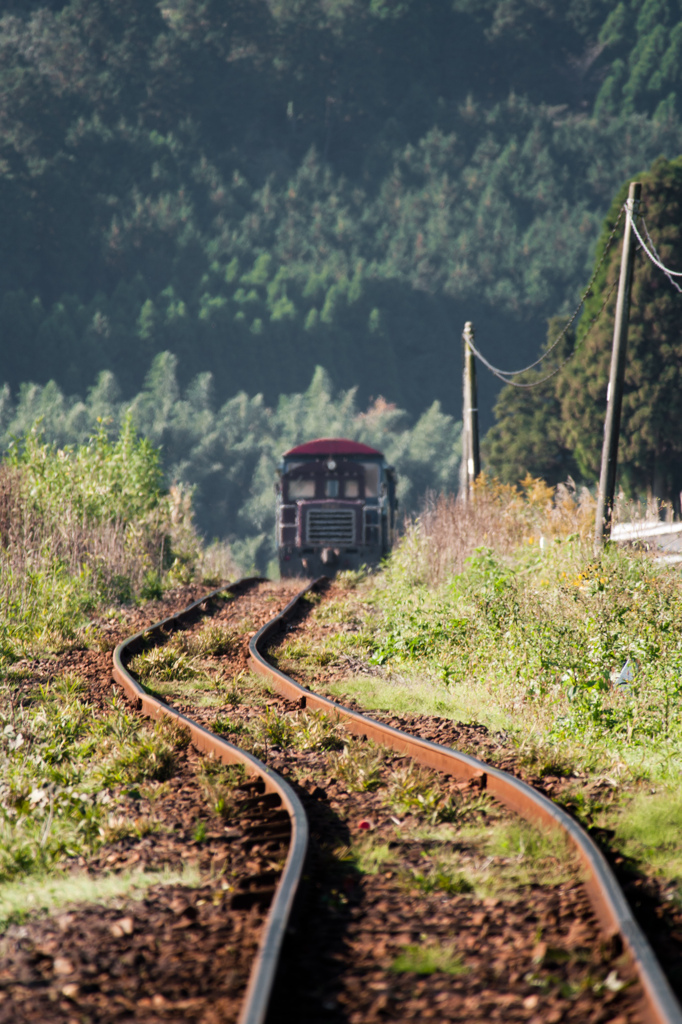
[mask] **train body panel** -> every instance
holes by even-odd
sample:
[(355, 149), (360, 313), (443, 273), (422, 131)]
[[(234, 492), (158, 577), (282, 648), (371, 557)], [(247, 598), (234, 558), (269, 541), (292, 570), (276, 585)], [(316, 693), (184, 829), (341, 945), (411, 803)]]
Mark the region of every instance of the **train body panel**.
[(282, 457), (277, 485), (277, 543), (281, 576), (305, 576), (332, 575), (341, 570), (358, 568), (363, 565), (376, 565), (389, 551), (395, 538), (397, 517), (396, 474), (379, 451), (362, 444), (344, 439), (321, 439), (293, 448)]

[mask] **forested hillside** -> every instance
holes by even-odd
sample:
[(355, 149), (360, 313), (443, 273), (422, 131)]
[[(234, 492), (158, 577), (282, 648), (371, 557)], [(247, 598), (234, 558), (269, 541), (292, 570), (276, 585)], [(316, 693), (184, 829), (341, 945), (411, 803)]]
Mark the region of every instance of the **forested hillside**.
[[(0, 22), (0, 297), (1, 378), (15, 390), (21, 381), (56, 381), (68, 394), (85, 393), (101, 370), (113, 371), (126, 399), (136, 394), (155, 354), (168, 350), (176, 356), (181, 387), (199, 372), (212, 372), (219, 405), (242, 389), (275, 404), (279, 393), (302, 392), (319, 364), (341, 389), (358, 385), (361, 405), (380, 394), (417, 416), (439, 398), (446, 412), (457, 415), (461, 325), (474, 319), (480, 344), (498, 363), (512, 367), (539, 349), (549, 316), (566, 310), (588, 275), (602, 219), (620, 183), (662, 153), (674, 157), (682, 148), (678, 94), (682, 67), (682, 12), (668, 0), (490, 0), (163, 0), (8, 1)], [(490, 405), (493, 383), (482, 380), (483, 406)]]

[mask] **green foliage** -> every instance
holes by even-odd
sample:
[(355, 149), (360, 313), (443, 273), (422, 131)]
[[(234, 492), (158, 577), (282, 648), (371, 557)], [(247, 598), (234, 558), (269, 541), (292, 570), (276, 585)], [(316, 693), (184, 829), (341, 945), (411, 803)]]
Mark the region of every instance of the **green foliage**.
[(68, 445), (61, 449), (43, 440), (39, 424), (18, 442), (9, 441), (6, 464), (19, 470), (35, 510), (40, 514), (61, 515), (67, 510), (93, 525), (112, 520), (127, 523), (143, 517), (160, 504), (161, 496), (161, 472), (158, 452), (147, 439), (138, 437), (132, 422), (131, 414), (126, 414), (123, 419), (117, 439), (110, 439), (102, 423), (95, 435), (80, 445)]
[[(551, 380), (526, 392), (505, 387), (496, 406), (498, 421), (483, 445), (490, 468), (504, 479), (515, 483), (525, 471), (544, 476), (554, 484), (571, 473), (590, 483), (598, 476), (611, 354), (622, 228), (619, 224), (615, 240), (600, 267), (580, 321), (575, 346), (578, 355), (563, 365), (574, 349), (572, 339), (565, 339), (541, 368), (525, 376), (529, 383), (560, 367)], [(658, 269), (642, 255), (636, 258), (633, 282), (618, 459), (620, 483), (629, 497), (646, 495), (670, 502), (679, 515), (682, 472), (682, 446), (674, 423), (682, 380), (679, 369), (682, 350), (679, 339), (679, 295)], [(682, 158), (671, 161), (661, 158), (637, 178), (642, 182), (643, 214), (662, 261), (674, 269), (682, 266), (682, 237), (678, 228), (682, 206)], [(620, 189), (607, 216), (597, 248), (596, 261), (601, 260), (627, 194), (627, 184)], [(557, 334), (558, 322), (551, 323), (548, 342)]]
[(211, 759), (205, 758), (202, 762), (198, 773), (198, 777), (204, 796), (207, 800), (212, 811), (222, 817), (229, 817), (234, 805), (234, 791), (246, 780), (246, 769), (242, 764), (226, 765)]
[[(400, 666), (400, 673), (430, 673), (434, 680), (433, 699), (464, 697), (475, 680), (477, 690), (494, 694), (498, 706), (506, 708), (511, 723), (521, 714), (549, 747), (535, 757), (558, 768), (563, 761), (560, 752), (552, 754), (550, 747), (577, 741), (592, 743), (594, 751), (609, 748), (631, 761), (655, 756), (663, 768), (668, 758), (677, 759), (680, 739), (682, 631), (679, 596), (679, 574), (640, 555), (609, 549), (597, 562), (579, 540), (555, 540), (541, 550), (535, 534), (506, 555), (480, 548), (467, 562), (463, 572), (439, 585), (417, 585), (409, 571), (408, 538), (373, 591), (381, 615), (370, 622), (364, 638), (386, 670)], [(634, 667), (634, 679), (627, 688), (613, 684), (628, 659)], [(422, 539), (428, 553), (429, 538)]]
[(297, 723), (296, 748), (302, 752), (342, 750), (347, 742), (347, 735), (340, 720), (331, 717), (322, 712), (309, 711), (304, 715), (299, 716)]
[(238, 644), (238, 634), (231, 628), (222, 624), (209, 622), (203, 626), (199, 633), (189, 638), (187, 645), (191, 653), (199, 657), (210, 657), (221, 656), (232, 653)]
[(112, 829), (143, 827), (120, 815), (116, 800), (117, 788), (168, 777), (173, 771), (178, 750), (186, 743), (184, 737), (168, 725), (149, 725), (115, 705), (105, 717), (95, 716), (86, 698), (86, 683), (74, 676), (58, 676), (49, 685), (29, 687), (29, 700), (19, 708), (13, 696), (16, 680), (5, 675), (0, 686), (0, 744), (2, 751), (0, 778), (0, 882), (49, 871), (62, 859), (88, 855), (106, 841)]
[(142, 681), (158, 680), (162, 681), (185, 680), (196, 678), (197, 674), (196, 662), (186, 652), (180, 643), (170, 643), (164, 646), (154, 646), (149, 650), (137, 655), (131, 660), (130, 667)]
[[(561, 405), (562, 386), (556, 377), (547, 378), (572, 355), (574, 347), (574, 334), (570, 330), (537, 369), (529, 371), (518, 381), (529, 385), (538, 382), (535, 386), (526, 388), (507, 386), (502, 389), (494, 409), (496, 423), (486, 434), (482, 443), (482, 455), (487, 469), (504, 483), (515, 484), (528, 475), (541, 478), (552, 486), (564, 481), (570, 476), (579, 477), (578, 467), (565, 441)], [(552, 346), (566, 323), (560, 318), (553, 318), (549, 323), (545, 350)]]
[(380, 871), (391, 865), (396, 860), (396, 853), (389, 843), (378, 843), (373, 836), (370, 834), (353, 845), (349, 858), (356, 869), (363, 874), (375, 875)]
[[(633, 281), (619, 451), (620, 478), (629, 494), (645, 492), (673, 502), (679, 512), (679, 483), (682, 472), (682, 449), (674, 425), (682, 378), (678, 366), (682, 351), (679, 340), (679, 295), (657, 269), (641, 256), (636, 262)], [(583, 326), (577, 337), (583, 356), (561, 375), (563, 434), (586, 478), (593, 479), (598, 471), (601, 433), (608, 380), (615, 295), (611, 296), (603, 317), (582, 344)], [(679, 227), (682, 204), (682, 158), (673, 161), (657, 160), (650, 171), (638, 176), (642, 183), (643, 215), (662, 260), (674, 269), (682, 265), (682, 238)], [(584, 321), (603, 303), (619, 272), (619, 247), (615, 245), (606, 260), (586, 307)], [(616, 198), (605, 223), (600, 249), (628, 192), (624, 185)]]
[(458, 804), (451, 795), (444, 793), (441, 780), (433, 773), (413, 763), (403, 768), (398, 768), (393, 771), (385, 798), (386, 805), (398, 816), (415, 815), (432, 825), (458, 820), (459, 812)]
[(354, 792), (372, 792), (383, 785), (382, 774), (382, 768), (385, 762), (385, 751), (370, 741), (362, 743), (353, 741), (346, 745), (340, 754), (330, 754), (330, 771), (337, 777), (343, 780), (348, 790)]
[(251, 750), (258, 756), (267, 756), (268, 748), (292, 749), (303, 752), (318, 751), (334, 751), (342, 749), (347, 741), (343, 727), (339, 721), (319, 712), (310, 711), (295, 715), (283, 714), (268, 706), (258, 720), (251, 723), (244, 729), (238, 726), (232, 726), (229, 722), (222, 719), (216, 724), (216, 728), (226, 734), (239, 734), (238, 744)]
[(679, 882), (682, 878), (682, 860), (679, 847), (680, 828), (682, 824), (682, 795), (678, 789), (671, 787), (654, 793), (650, 791), (637, 793), (614, 814), (610, 814), (608, 823), (614, 826), (619, 846), (625, 854), (665, 877)]
[(159, 596), (168, 567), (173, 575), (196, 556), (196, 540), (184, 496), (177, 490), (165, 497), (160, 490), (161, 476), (158, 452), (135, 432), (130, 415), (123, 415), (121, 429), (108, 434), (101, 422), (94, 435), (61, 448), (42, 439), (38, 425), (19, 440), (6, 436), (7, 458), (0, 468), (0, 644), (2, 657), (10, 660), (40, 645), (59, 650), (74, 642), (92, 612), (100, 603)]
[(295, 744), (295, 729), (293, 719), (287, 715), (281, 715), (271, 708), (267, 708), (259, 721), (257, 730), (258, 738), (263, 746), (275, 746), (285, 750)]
[(423, 870), (412, 868), (407, 879), (409, 885), (424, 893), (429, 894), (436, 892), (442, 892), (448, 895), (454, 895), (472, 892), (474, 887), (466, 876), (445, 861), (433, 860), (430, 856), (426, 861)]
[(458, 953), (452, 944), (441, 944), (431, 941), (424, 944), (406, 946), (394, 961), (391, 969), (397, 973), (413, 973), (419, 975), (431, 975), (437, 973), (442, 973), (453, 976), (460, 976), (467, 973), (468, 968), (464, 965), (462, 955)]
[(677, 99), (682, 79), (682, 22), (678, 8), (665, 0), (636, 0), (628, 4), (621, 2), (610, 12), (599, 33), (599, 42), (603, 48), (602, 65), (606, 65), (607, 73), (595, 102), (595, 110), (602, 115), (647, 111), (662, 119), (672, 118), (680, 113)]

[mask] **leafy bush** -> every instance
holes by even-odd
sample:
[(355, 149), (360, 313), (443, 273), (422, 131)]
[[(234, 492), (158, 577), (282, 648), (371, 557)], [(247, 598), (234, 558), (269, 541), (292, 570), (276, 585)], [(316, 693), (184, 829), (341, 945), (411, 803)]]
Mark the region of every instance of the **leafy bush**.
[(6, 460), (0, 467), (0, 653), (10, 660), (38, 644), (60, 650), (74, 641), (94, 609), (103, 603), (158, 596), (170, 569), (171, 580), (178, 564), (191, 568), (199, 553), (187, 505), (179, 491), (162, 494), (159, 455), (147, 440), (138, 437), (129, 417), (124, 417), (120, 432), (111, 439), (103, 428), (85, 442), (60, 448), (43, 440), (37, 428), (10, 444)]

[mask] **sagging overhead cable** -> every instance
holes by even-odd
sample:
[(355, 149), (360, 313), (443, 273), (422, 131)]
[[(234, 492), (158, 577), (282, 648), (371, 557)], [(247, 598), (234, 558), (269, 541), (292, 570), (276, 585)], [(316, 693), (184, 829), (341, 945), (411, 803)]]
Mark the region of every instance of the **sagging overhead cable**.
[[(512, 379), (529, 371), (540, 365), (551, 353), (564, 337), (580, 313), (610, 249), (623, 214), (622, 208), (606, 243), (602, 255), (576, 308), (564, 327), (552, 343), (538, 359), (524, 368), (512, 371), (503, 370), (491, 364), (475, 346), (471, 340), (467, 342), (473, 353), (486, 368), (505, 384), (520, 388), (531, 388), (541, 385), (556, 375), (576, 353), (573, 353), (557, 367), (545, 376), (538, 380), (526, 383), (516, 381)], [(612, 293), (613, 287), (609, 292), (603, 305), (590, 324), (588, 334), (601, 315)]]
[(682, 272), (672, 271), (664, 265), (659, 257), (644, 220), (642, 218), (642, 224), (650, 249), (646, 244), (639, 231), (629, 210), (627, 210), (627, 214), (630, 225), (642, 249), (653, 265), (660, 269), (665, 275), (678, 292), (682, 293), (682, 289), (673, 278), (682, 277)]

